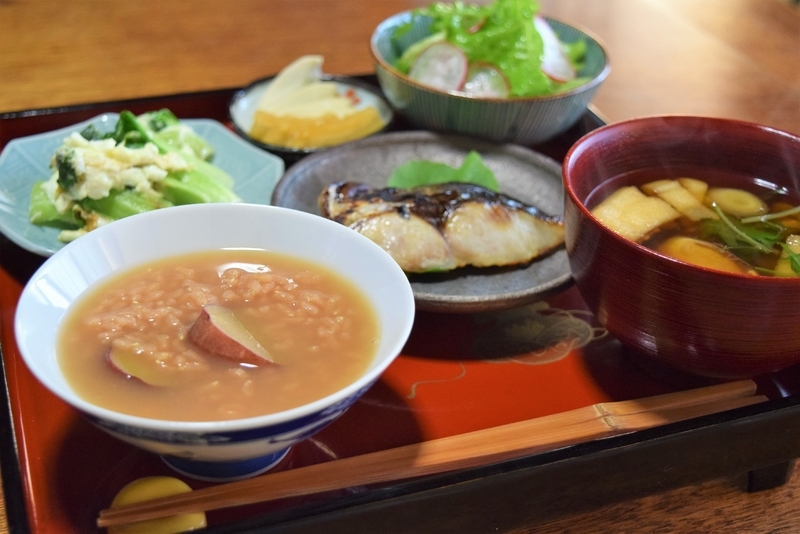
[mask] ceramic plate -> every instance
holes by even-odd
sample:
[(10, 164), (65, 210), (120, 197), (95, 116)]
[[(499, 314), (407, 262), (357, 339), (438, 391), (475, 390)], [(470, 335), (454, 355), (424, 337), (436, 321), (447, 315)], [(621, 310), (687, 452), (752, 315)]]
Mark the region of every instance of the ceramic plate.
[[(273, 204), (318, 214), (317, 198), (326, 186), (337, 181), (359, 181), (378, 187), (385, 187), (389, 177), (396, 167), (411, 160), (428, 159), (458, 167), (470, 150), (477, 150), (486, 164), (496, 175), (502, 192), (538, 208), (548, 214), (561, 215), (563, 211), (563, 190), (560, 164), (548, 157), (518, 145), (496, 145), (459, 137), (444, 136), (426, 132), (401, 132), (378, 135), (310, 156), (290, 168), (274, 189)], [(572, 281), (565, 249), (561, 249), (522, 267), (508, 268), (464, 268), (445, 273), (409, 274), (418, 310), (471, 313), (513, 307), (538, 300), (565, 288)]]
[[(274, 77), (269, 77), (255, 81), (235, 93), (229, 107), (229, 111), (235, 131), (244, 138), (257, 146), (280, 156), (290, 161), (295, 161), (320, 149), (317, 148), (300, 149), (284, 147), (267, 144), (250, 137), (249, 133), (252, 128), (255, 114), (259, 101)], [(358, 109), (368, 106), (375, 107), (385, 124), (381, 131), (386, 130), (392, 122), (394, 117), (393, 111), (386, 100), (382, 97), (378, 88), (370, 84), (353, 78), (327, 75), (322, 80), (334, 82), (337, 86), (337, 91), (341, 94), (351, 91), (355, 92), (360, 102)]]
[[(108, 113), (66, 128), (10, 141), (0, 155), (0, 230), (10, 239), (21, 247), (38, 254), (49, 256), (65, 245), (57, 240), (59, 230), (30, 224), (28, 215), (30, 194), (33, 183), (50, 177), (49, 163), (55, 151), (69, 133), (81, 130), (91, 122), (103, 131), (112, 129), (118, 117), (117, 113)], [(243, 140), (219, 122), (207, 119), (184, 119), (185, 123), (189, 125), (215, 148), (213, 163), (229, 173), (235, 179), (234, 190), (246, 203), (268, 204), (274, 187), (284, 171), (284, 162), (276, 156), (266, 153)]]

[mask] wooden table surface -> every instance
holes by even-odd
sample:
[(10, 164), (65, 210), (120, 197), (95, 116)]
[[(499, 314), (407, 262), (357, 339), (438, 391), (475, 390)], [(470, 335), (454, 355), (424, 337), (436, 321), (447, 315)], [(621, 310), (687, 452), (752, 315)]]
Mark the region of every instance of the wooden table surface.
[[(428, 4), (423, 0), (221, 0), (115, 2), (106, 0), (0, 0), (0, 113), (12, 111), (240, 86), (254, 79), (273, 74), (300, 55), (314, 53), (325, 55), (324, 71), (341, 74), (366, 74), (373, 70), (368, 48), (369, 35), (379, 22), (393, 13)], [(613, 70), (593, 102), (610, 122), (653, 114), (687, 114), (719, 116), (760, 123), (800, 134), (800, 9), (789, 0), (539, 0), (545, 14), (580, 26), (597, 36), (608, 48)], [(635, 499), (571, 516), (517, 532), (800, 532), (800, 508), (794, 504), (800, 484), (796, 475), (783, 487), (754, 494), (744, 493), (742, 479), (736, 477)], [(8, 526), (0, 519), (0, 532), (8, 532)]]

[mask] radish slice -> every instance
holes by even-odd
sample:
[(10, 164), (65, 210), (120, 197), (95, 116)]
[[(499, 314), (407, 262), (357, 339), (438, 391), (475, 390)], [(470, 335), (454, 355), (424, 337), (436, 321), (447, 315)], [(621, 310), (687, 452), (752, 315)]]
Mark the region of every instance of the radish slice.
[(547, 21), (540, 15), (534, 16), (534, 24), (535, 28), (539, 33), (543, 41), (543, 54), (541, 68), (544, 73), (553, 80), (560, 82), (566, 82), (576, 78), (576, 72), (565, 53), (557, 36)]
[(411, 66), (409, 76), (420, 83), (430, 87), (449, 92), (461, 89), (466, 78), (468, 63), (465, 54), (456, 46), (446, 42), (438, 42), (431, 45), (422, 52)]
[(509, 84), (503, 73), (497, 68), (490, 64), (480, 63), (476, 63), (469, 66), (466, 79), (461, 91), (471, 96), (502, 98), (508, 97), (509, 93)]

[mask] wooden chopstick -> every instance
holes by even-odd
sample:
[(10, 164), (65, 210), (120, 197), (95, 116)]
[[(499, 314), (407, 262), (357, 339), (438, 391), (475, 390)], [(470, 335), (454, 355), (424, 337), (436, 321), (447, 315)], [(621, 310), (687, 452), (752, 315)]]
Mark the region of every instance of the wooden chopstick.
[(187, 513), (212, 510), (318, 493), (374, 483), (400, 480), (489, 464), (522, 457), (527, 455), (596, 439), (604, 438), (733, 409), (765, 401), (766, 397), (755, 395), (757, 385), (749, 380), (729, 383), (628, 401), (601, 403), (566, 412), (420, 443), (218, 485), (190, 492), (102, 510), (96, 523), (100, 528)]

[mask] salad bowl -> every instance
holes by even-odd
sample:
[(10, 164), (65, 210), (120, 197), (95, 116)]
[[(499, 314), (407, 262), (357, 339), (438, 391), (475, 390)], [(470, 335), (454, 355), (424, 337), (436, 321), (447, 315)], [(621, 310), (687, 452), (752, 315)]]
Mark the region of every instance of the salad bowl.
[(407, 11), (392, 16), (379, 24), (371, 37), (370, 48), (379, 84), (394, 109), (414, 127), (444, 133), (453, 133), (495, 141), (530, 145), (544, 142), (566, 131), (578, 121), (610, 71), (610, 66), (605, 49), (596, 38), (581, 30), (556, 20), (546, 19), (562, 43), (584, 42), (585, 48), (584, 60), (576, 75), (585, 82), (565, 91), (540, 96), (516, 97), (473, 96), (457, 92), (447, 92), (420, 83), (397, 68), (397, 62), (410, 47), (431, 36), (432, 19)]

